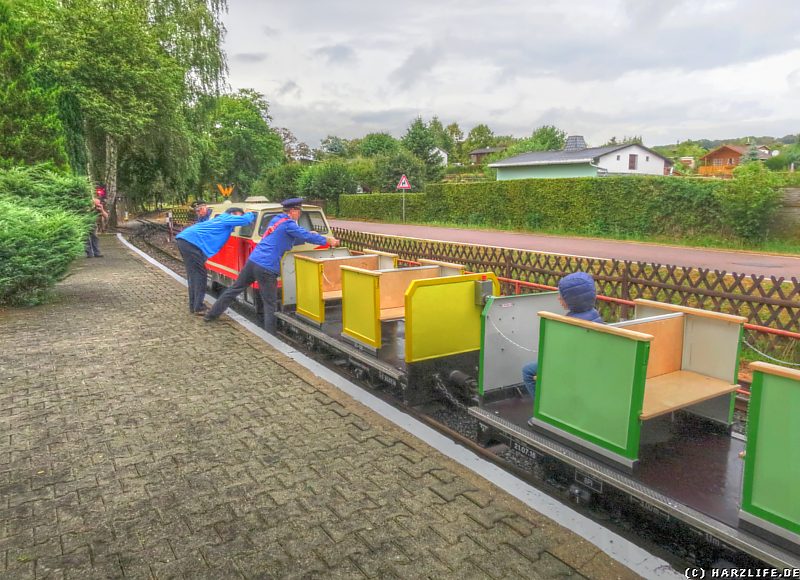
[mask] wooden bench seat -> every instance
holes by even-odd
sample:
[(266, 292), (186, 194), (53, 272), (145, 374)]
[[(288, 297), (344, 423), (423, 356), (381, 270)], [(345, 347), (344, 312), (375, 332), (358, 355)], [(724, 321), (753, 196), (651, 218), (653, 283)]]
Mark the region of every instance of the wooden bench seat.
[(379, 317), (381, 321), (400, 319), (405, 318), (405, 306), (400, 307), (386, 308), (381, 308)]
[(734, 392), (739, 386), (729, 382), (690, 371), (681, 370), (646, 379), (643, 405), (640, 419), (646, 420), (720, 396)]
[(322, 296), (324, 301), (334, 300), (342, 298), (342, 290), (341, 289), (337, 290), (334, 290), (323, 292)]

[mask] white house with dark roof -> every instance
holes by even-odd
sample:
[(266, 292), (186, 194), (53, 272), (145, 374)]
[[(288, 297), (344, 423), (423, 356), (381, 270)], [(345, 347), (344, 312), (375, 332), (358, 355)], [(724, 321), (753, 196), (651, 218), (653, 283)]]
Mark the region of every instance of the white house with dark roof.
[(497, 170), (497, 180), (540, 178), (592, 177), (616, 174), (661, 175), (668, 174), (671, 163), (667, 158), (639, 144), (623, 144), (589, 148), (582, 136), (569, 136), (563, 150), (526, 153), (498, 161), (489, 165)]

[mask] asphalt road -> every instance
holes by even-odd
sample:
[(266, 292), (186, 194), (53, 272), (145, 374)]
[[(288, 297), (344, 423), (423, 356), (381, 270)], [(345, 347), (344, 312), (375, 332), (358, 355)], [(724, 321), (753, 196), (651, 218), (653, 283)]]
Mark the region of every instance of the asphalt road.
[(532, 234), (413, 225), (392, 224), (341, 220), (329, 220), (333, 226), (367, 232), (435, 240), (467, 243), (594, 257), (643, 261), (664, 264), (699, 267), (722, 271), (748, 274), (800, 279), (800, 256), (791, 256), (696, 248), (588, 238), (579, 238)]

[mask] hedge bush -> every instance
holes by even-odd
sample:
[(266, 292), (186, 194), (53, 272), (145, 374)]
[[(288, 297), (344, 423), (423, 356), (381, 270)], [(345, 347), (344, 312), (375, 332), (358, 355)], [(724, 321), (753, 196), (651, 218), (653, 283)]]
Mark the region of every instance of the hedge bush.
[(0, 172), (0, 305), (30, 305), (42, 302), (50, 288), (65, 276), (70, 262), (81, 253), (88, 230), (96, 216), (91, 210), (91, 186), (86, 178), (64, 175), (39, 167), (19, 167)]
[(69, 264), (81, 253), (87, 231), (86, 220), (74, 214), (58, 210), (40, 210), (22, 206), (16, 200), (9, 197), (0, 197), (0, 305), (31, 305), (41, 303), (52, 286), (66, 275)]
[[(711, 180), (627, 176), (622, 177), (518, 180), (469, 184), (444, 183), (429, 185), (423, 194), (414, 194), (411, 211), (407, 208), (407, 219), (413, 221), (442, 222), (536, 230), (562, 231), (583, 234), (678, 234), (691, 235), (707, 233), (719, 234), (722, 227), (720, 193), (726, 182)], [(399, 197), (395, 193), (342, 196), (340, 211), (341, 217), (386, 220), (399, 220)]]
[(26, 206), (45, 210), (58, 209), (79, 214), (89, 214), (91, 206), (92, 186), (86, 177), (76, 176), (58, 173), (39, 166), (30, 167), (16, 167), (0, 172), (0, 195), (18, 197)]

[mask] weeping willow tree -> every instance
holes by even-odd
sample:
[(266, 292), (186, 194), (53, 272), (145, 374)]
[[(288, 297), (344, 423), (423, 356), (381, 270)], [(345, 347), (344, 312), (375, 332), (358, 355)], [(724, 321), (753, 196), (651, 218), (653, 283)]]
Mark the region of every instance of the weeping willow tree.
[[(227, 9), (227, 0), (21, 0), (20, 9), (40, 24), (45, 48), (42, 55), (60, 84), (59, 104), (65, 129), (68, 155), (74, 172), (89, 174), (94, 181), (105, 183), (109, 204), (116, 209), (121, 154), (138, 155), (141, 163), (143, 147), (167, 149), (160, 155), (149, 155), (151, 161), (161, 162), (160, 172), (185, 171), (181, 163), (169, 163), (170, 154), (184, 154), (191, 137), (186, 117), (186, 106), (204, 94), (216, 95), (223, 87), (227, 69), (222, 43), (224, 28), (221, 18)], [(127, 164), (133, 169), (148, 169), (140, 163)], [(140, 178), (147, 178), (148, 172), (144, 170)]]

